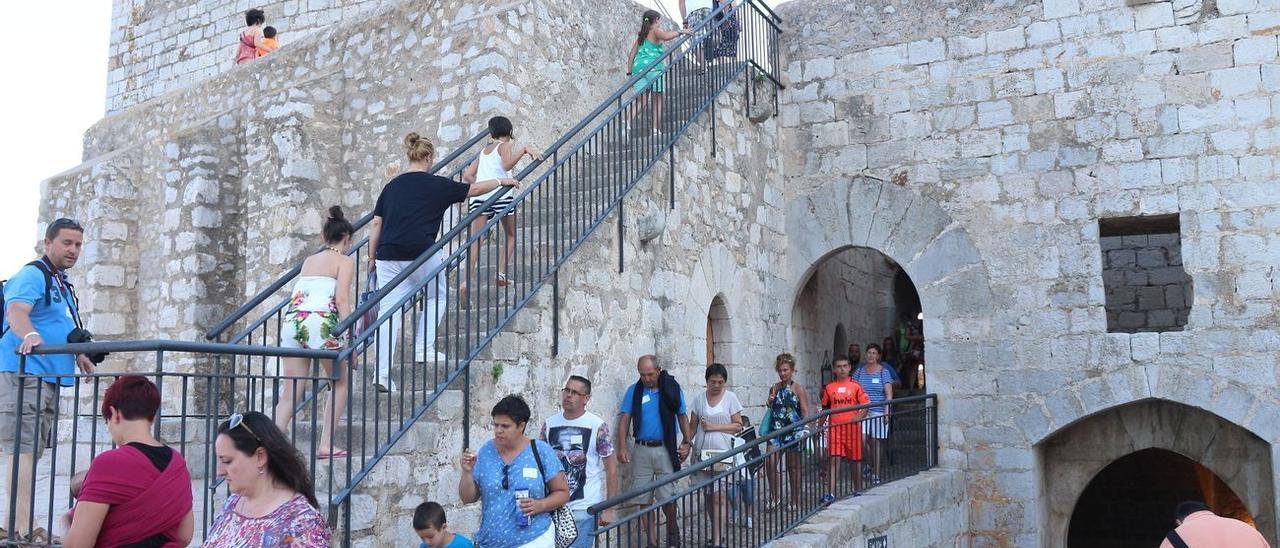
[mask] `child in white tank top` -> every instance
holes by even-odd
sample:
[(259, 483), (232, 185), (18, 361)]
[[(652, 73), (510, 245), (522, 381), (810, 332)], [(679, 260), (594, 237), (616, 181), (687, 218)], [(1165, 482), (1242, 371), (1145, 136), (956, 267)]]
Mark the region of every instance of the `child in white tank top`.
[[(484, 147), (476, 160), (471, 163), (463, 174), (464, 181), (471, 185), (478, 181), (512, 178), (512, 170), (525, 155), (536, 161), (542, 161), (542, 152), (530, 147), (517, 145), (514, 141), (512, 123), (505, 117), (497, 116), (490, 119), (488, 123), (491, 142)], [(483, 216), (477, 216), (471, 223), (471, 234), (482, 230), (487, 221), (500, 214), (504, 235), (503, 251), (499, 254), (499, 261), (496, 284), (503, 288), (512, 282), (506, 273), (507, 267), (515, 251), (516, 206), (507, 209), (515, 200), (517, 192), (513, 189), (500, 187), (494, 190), (469, 200), (469, 213), (481, 210)], [(460, 294), (463, 304), (467, 305), (468, 281), (477, 268), (479, 246), (486, 240), (483, 238), (473, 245), (468, 255), (468, 272), (460, 286)], [(499, 197), (487, 204), (495, 196)]]

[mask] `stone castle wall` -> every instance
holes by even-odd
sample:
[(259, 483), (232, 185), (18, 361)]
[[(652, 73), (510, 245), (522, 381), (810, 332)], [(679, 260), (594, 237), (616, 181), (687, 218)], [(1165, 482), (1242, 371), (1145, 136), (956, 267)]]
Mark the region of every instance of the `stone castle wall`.
[(113, 0), (106, 111), (110, 114), (234, 68), (239, 34), (244, 27), (244, 12), (250, 7), (262, 8), (267, 16), (267, 24), (276, 28), (282, 47), (317, 30), (366, 16), (376, 9), (394, 3), (388, 0), (263, 1), (251, 4), (233, 0), (203, 0), (196, 2), (169, 0)]
[[(87, 250), (104, 283), (83, 285), (91, 331), (113, 337), (202, 339), (204, 331), (275, 278), (318, 240), (324, 210), (336, 202), (354, 219), (368, 211), (383, 183), (383, 166), (402, 160), (402, 136), (412, 130), (435, 139), (439, 156), (479, 131), (489, 116), (501, 113), (514, 118), (521, 138), (544, 147), (622, 82), (613, 53), (625, 43), (637, 7), (623, 0), (598, 6), (589, 18), (570, 4), (484, 2), (407, 3), (387, 8), (380, 16), (320, 31), (293, 48), (174, 93), (162, 101), (142, 104), (99, 121), (86, 135), (86, 163), (46, 181), (42, 220), (64, 215), (87, 219)], [(72, 200), (93, 191), (102, 200)], [(544, 78), (548, 71), (573, 78)]]
[[(1280, 193), (1276, 185), (1277, 41), (1280, 7), (1275, 1), (1159, 2), (1130, 6), (1120, 0), (1068, 0), (944, 6), (923, 2), (809, 0), (784, 4), (778, 11), (804, 38), (791, 37), (784, 47), (789, 84), (782, 106), (791, 225), (822, 237), (805, 240), (790, 233), (789, 263), (804, 264), (844, 245), (868, 243), (903, 264), (922, 294), (930, 390), (941, 394), (943, 462), (966, 470), (972, 546), (1062, 546), (1038, 488), (1046, 465), (1034, 449), (1056, 431), (1094, 412), (1146, 398), (1161, 398), (1199, 407), (1244, 427), (1276, 448), (1276, 385), (1280, 291), (1273, 265), (1280, 263)], [(1108, 333), (1098, 217), (1179, 213), (1183, 267), (1192, 279), (1194, 292), (1186, 328), (1178, 332)], [(920, 233), (936, 235), (922, 251)]]
[[(1274, 0), (1126, 4), (1123, 0), (1060, 0), (949, 4), (891, 1), (796, 0), (783, 5), (786, 81), (780, 116), (755, 125), (742, 116), (740, 89), (721, 100), (717, 157), (697, 130), (677, 150), (678, 205), (668, 212), (660, 176), (627, 200), (628, 217), (661, 226), (660, 238), (642, 244), (628, 230), (626, 271), (618, 274), (612, 228), (603, 226), (562, 275), (561, 354), (550, 357), (550, 296), (542, 294), (474, 367), (473, 443), (485, 439), (483, 410), (509, 391), (538, 402), (535, 423), (552, 410), (558, 385), (571, 370), (597, 379), (592, 411), (610, 417), (641, 353), (656, 352), (691, 392), (702, 384), (707, 312), (720, 294), (731, 330), (731, 386), (756, 418), (771, 380), (773, 355), (804, 346), (807, 329), (823, 347), (831, 344), (835, 317), (794, 305), (823, 259), (850, 247), (872, 248), (903, 266), (921, 294), (930, 391), (939, 393), (943, 465), (964, 472), (966, 541), (971, 546), (1062, 546), (1060, 516), (1045, 503), (1044, 480), (1057, 464), (1043, 448), (1055, 434), (1100, 411), (1154, 397), (1204, 409), (1275, 446), (1280, 440), (1277, 382), (1280, 315), (1280, 197), (1275, 178), (1279, 4)], [(380, 185), (381, 164), (397, 156), (399, 136), (412, 128), (439, 135), (446, 147), (467, 137), (492, 111), (516, 112), (534, 142), (547, 142), (621, 82), (616, 57), (633, 25), (635, 6), (621, 1), (581, 10), (560, 2), (396, 4), (367, 21), (319, 30), (263, 62), (240, 67), (105, 118), (86, 135), (87, 164), (48, 181), (42, 219), (66, 213), (92, 219), (85, 254), (93, 325), (129, 336), (191, 337), (276, 274), (314, 239), (322, 206), (337, 202), (363, 212)], [(1182, 263), (1194, 287), (1186, 327), (1178, 332), (1108, 333), (1099, 217), (1179, 213)], [(360, 501), (367, 542), (410, 541), (396, 517), (419, 497), (397, 484), (410, 472), (438, 498), (450, 498), (457, 430), (432, 430), (431, 451), (389, 459)], [(797, 380), (815, 391), (818, 371), (803, 363)], [(476, 519), (472, 508), (458, 512), (461, 523)]]

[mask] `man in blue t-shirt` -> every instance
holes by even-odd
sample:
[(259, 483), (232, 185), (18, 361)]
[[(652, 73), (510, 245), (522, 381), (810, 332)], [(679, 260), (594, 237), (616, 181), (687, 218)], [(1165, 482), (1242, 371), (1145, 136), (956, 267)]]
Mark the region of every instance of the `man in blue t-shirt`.
[[(620, 463), (632, 465), (632, 480), (635, 486), (643, 485), (674, 472), (689, 455), (693, 434), (687, 418), (687, 408), (683, 392), (678, 382), (659, 367), (655, 355), (646, 355), (639, 358), (637, 368), (641, 379), (625, 392), (620, 408), (619, 431), (617, 454)], [(668, 545), (679, 546), (679, 534), (676, 526), (677, 508), (675, 502), (662, 505), (668, 527)], [(676, 495), (678, 482), (669, 482), (653, 491), (648, 502)], [(657, 530), (656, 520), (647, 515), (642, 518), (643, 527), (647, 529), (651, 544), (656, 544)], [(634, 449), (629, 450), (627, 440), (634, 429)], [(677, 445), (677, 434), (681, 440)]]
[[(38, 460), (54, 421), (59, 385), (70, 386), (74, 383), (73, 375), (77, 366), (85, 373), (93, 373), (93, 363), (85, 355), (31, 355), (32, 350), (42, 344), (65, 344), (69, 333), (76, 328), (78, 309), (65, 271), (77, 263), (83, 243), (83, 228), (75, 220), (59, 218), (48, 226), (44, 243), (45, 255), (38, 261), (27, 265), (5, 283), (3, 289), (5, 310), (0, 341), (0, 451), (12, 452), (15, 438), (19, 438), (16, 522), (14, 534), (25, 534), (31, 510), (30, 501), (34, 462)], [(19, 378), (20, 367), (28, 374), (40, 375)], [(12, 464), (6, 461), (3, 470), (12, 470)], [(12, 476), (5, 472), (4, 477), (7, 483)]]

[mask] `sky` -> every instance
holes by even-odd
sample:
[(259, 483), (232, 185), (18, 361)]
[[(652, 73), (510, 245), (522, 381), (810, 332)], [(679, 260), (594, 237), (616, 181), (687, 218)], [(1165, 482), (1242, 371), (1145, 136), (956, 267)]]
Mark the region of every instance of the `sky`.
[[(11, 21), (44, 21), (55, 13), (56, 25), (32, 24), (9, 25), (6, 38), (10, 44), (24, 44), (4, 56), (3, 71), (10, 83), (0, 87), (0, 117), (5, 131), (0, 131), (0, 164), (5, 171), (0, 210), (0, 279), (8, 278), (23, 264), (35, 258), (34, 247), (40, 238), (37, 223), (40, 181), (80, 164), (83, 131), (104, 116), (106, 76), (111, 12), (111, 0), (46, 0), (42, 2), (7, 2), (6, 12)], [(57, 36), (49, 36), (50, 28), (56, 28)]]
[[(57, 14), (57, 36), (47, 36), (48, 25), (13, 25), (8, 31), (7, 42), (36, 45), (16, 49), (29, 55), (4, 55), (4, 74), (18, 76), (0, 88), (0, 115), (5, 131), (0, 131), (0, 163), (6, 171), (3, 196), (0, 200), (0, 223), (4, 236), (0, 240), (0, 279), (8, 278), (23, 264), (35, 258), (34, 249), (40, 238), (37, 220), (41, 181), (81, 164), (83, 132), (105, 115), (105, 93), (111, 10), (111, 0), (47, 0), (43, 2), (15, 2), (6, 9), (11, 21), (41, 21), (52, 13)], [(661, 1), (674, 18), (678, 16), (678, 0), (640, 0), (641, 4), (655, 6)], [(711, 2), (707, 0), (687, 0), (690, 9)], [(771, 7), (780, 4), (781, 0), (766, 0)]]

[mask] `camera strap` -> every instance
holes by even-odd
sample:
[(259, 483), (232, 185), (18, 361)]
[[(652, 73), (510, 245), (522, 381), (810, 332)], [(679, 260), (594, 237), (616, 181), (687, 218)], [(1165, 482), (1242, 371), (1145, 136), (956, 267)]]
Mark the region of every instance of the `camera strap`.
[(46, 255), (38, 261), (32, 262), (46, 275), (46, 293), (48, 289), (48, 285), (56, 282), (59, 293), (70, 308), (73, 321), (76, 327), (82, 330), (84, 329), (79, 312), (80, 304), (73, 285), (69, 281), (65, 273), (53, 267)]

